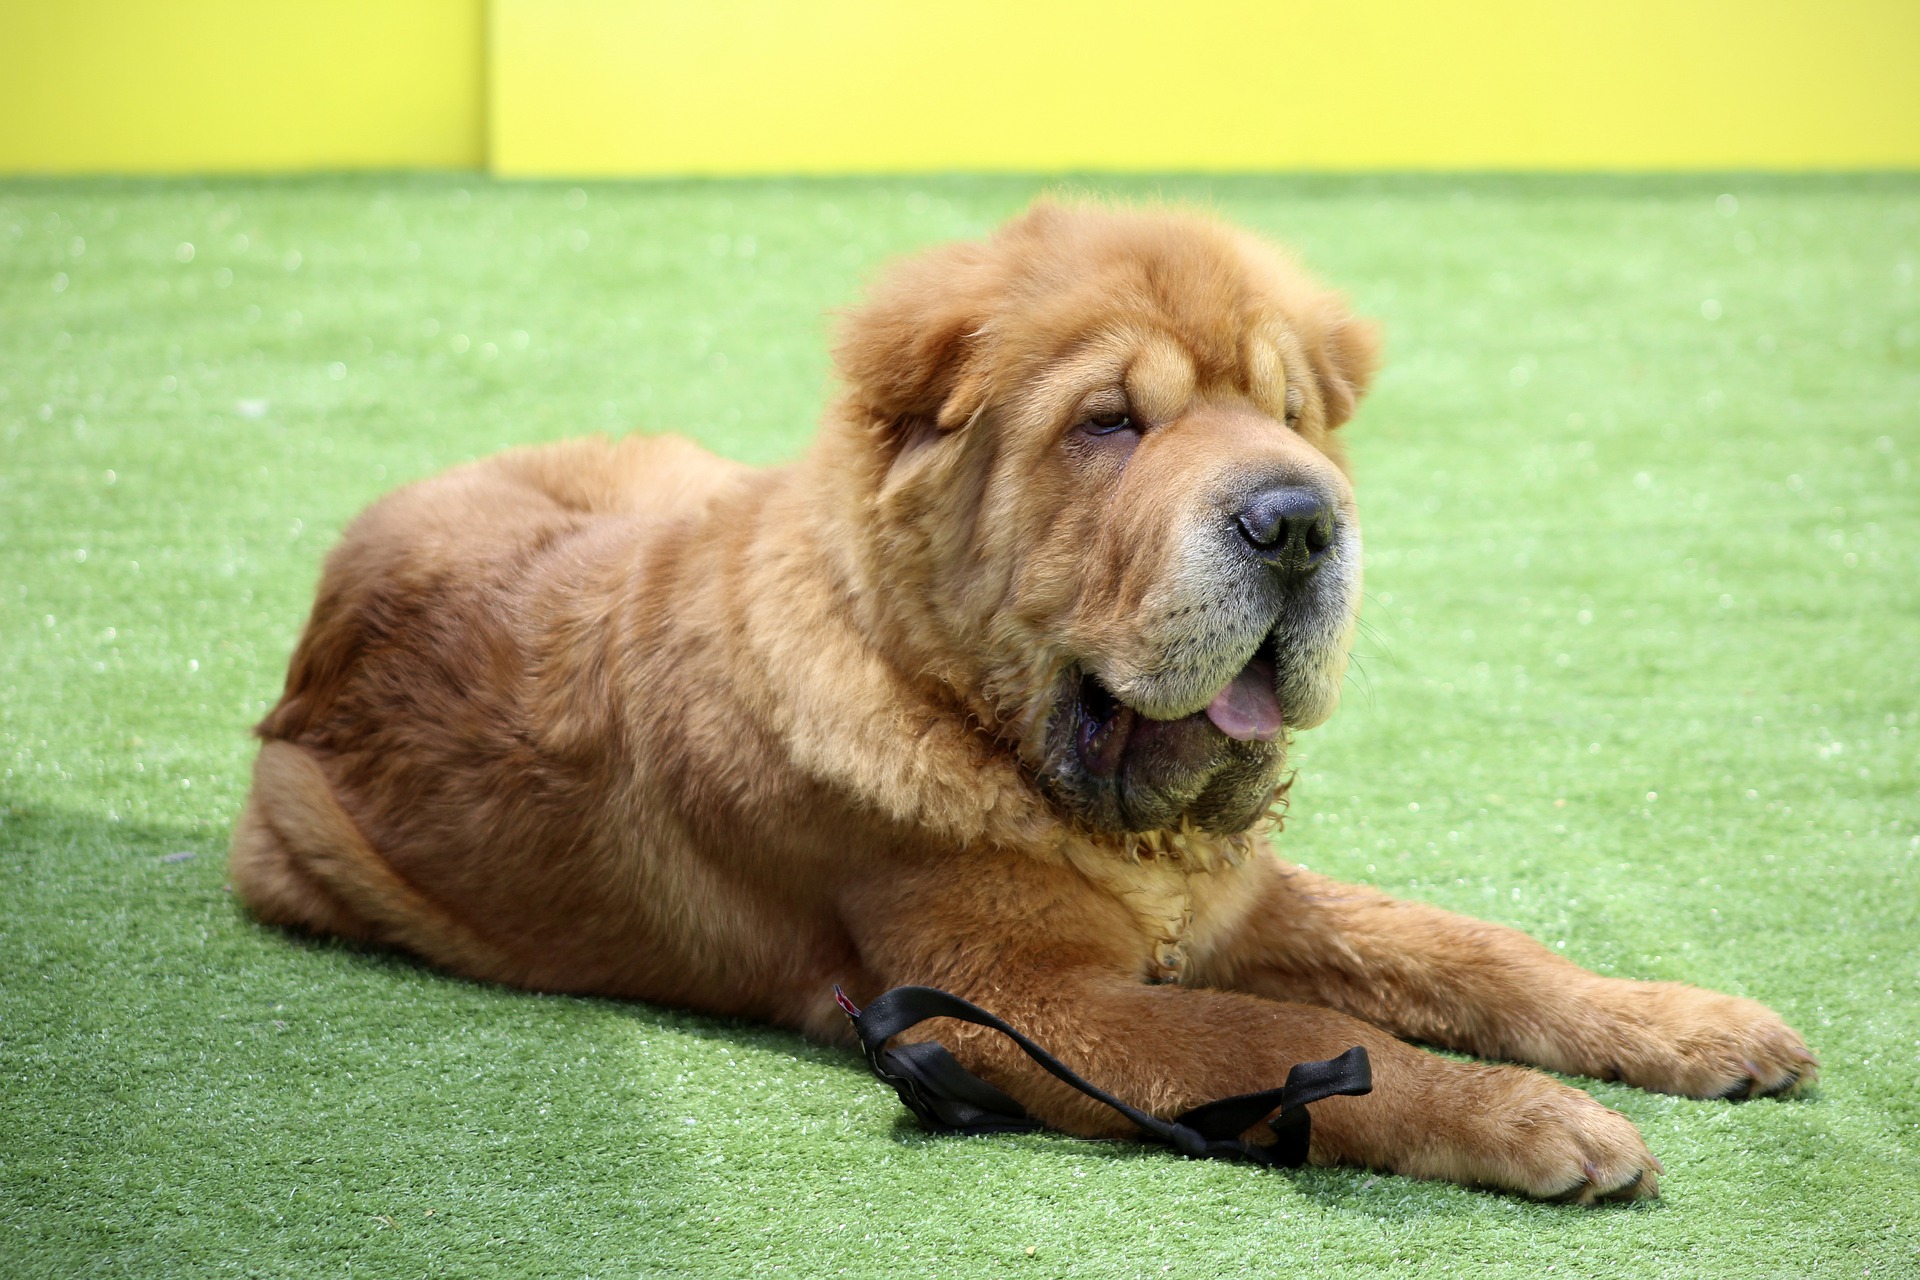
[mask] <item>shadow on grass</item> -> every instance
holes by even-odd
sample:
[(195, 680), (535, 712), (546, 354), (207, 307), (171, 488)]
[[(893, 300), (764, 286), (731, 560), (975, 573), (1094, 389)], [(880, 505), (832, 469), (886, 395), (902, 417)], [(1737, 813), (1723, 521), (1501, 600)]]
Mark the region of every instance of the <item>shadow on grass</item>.
[[(1376, 1217), (1385, 1205), (1401, 1210), (1410, 1194), (1420, 1196), (1423, 1216), (1475, 1217), (1486, 1200), (1502, 1201), (1542, 1214), (1595, 1212), (1642, 1213), (1657, 1211), (1662, 1202), (1642, 1200), (1579, 1205), (1555, 1203), (1496, 1188), (1463, 1186), (1447, 1182), (1412, 1178), (1363, 1168), (1311, 1166), (1292, 1169), (1267, 1168), (1244, 1162), (1224, 1162), (1248, 1180), (1249, 1190), (1257, 1190), (1265, 1179), (1280, 1179), (1293, 1193), (1313, 1202), (1319, 1210)], [(975, 1142), (1002, 1145), (1026, 1159), (1057, 1168), (1064, 1187), (1076, 1166), (1092, 1162), (1120, 1166), (1153, 1162), (1184, 1163), (1187, 1158), (1159, 1144), (1120, 1140), (1088, 1140), (1056, 1131), (974, 1136), (943, 1135), (927, 1131), (905, 1114), (896, 1119), (889, 1137), (897, 1147), (918, 1151), (946, 1142)]]
[[(418, 989), (458, 991), (518, 1002), (562, 1002), (578, 1008), (607, 1011), (640, 1030), (766, 1053), (827, 1069), (849, 1088), (870, 1088), (893, 1102), (885, 1086), (871, 1079), (855, 1050), (813, 1042), (796, 1032), (745, 1020), (717, 1017), (631, 1000), (525, 990), (484, 983), (446, 973), (409, 954), (260, 924), (225, 890), (225, 832), (183, 823), (117, 823), (92, 810), (9, 804), (0, 813), (13, 868), (36, 867), (30, 874), (44, 883), (66, 876), (97, 881), (96, 892), (105, 898), (120, 897), (124, 909), (199, 914), (212, 907), (210, 923), (225, 920), (234, 943), (250, 950), (249, 937), (278, 949), (344, 966), (362, 975), (388, 975)], [(860, 1139), (923, 1152), (948, 1143), (981, 1143), (1069, 1178), (1073, 1164), (1184, 1163), (1184, 1157), (1155, 1143), (1088, 1140), (1053, 1131), (973, 1137), (931, 1133), (899, 1109), (889, 1126), (877, 1125)], [(1418, 1187), (1430, 1213), (1471, 1214), (1481, 1193), (1356, 1169), (1273, 1170), (1247, 1164), (1239, 1168), (1252, 1188), (1259, 1179), (1281, 1178), (1292, 1191), (1332, 1211), (1373, 1212), (1382, 1197), (1402, 1198)], [(16, 899), (9, 911), (16, 916), (33, 914), (32, 904)], [(170, 912), (162, 886), (170, 882), (179, 889)], [(1601, 1082), (1569, 1078), (1575, 1085), (1611, 1087)], [(1644, 1209), (1642, 1202), (1609, 1209)]]

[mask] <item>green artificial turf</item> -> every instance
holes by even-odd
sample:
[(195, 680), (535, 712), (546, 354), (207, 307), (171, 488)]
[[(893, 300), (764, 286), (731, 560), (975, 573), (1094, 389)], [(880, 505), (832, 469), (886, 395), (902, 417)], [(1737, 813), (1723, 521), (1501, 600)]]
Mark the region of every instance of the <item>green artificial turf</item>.
[(1351, 1170), (1279, 1173), (1051, 1136), (930, 1139), (850, 1057), (783, 1033), (636, 1005), (499, 990), (252, 924), (224, 887), (224, 846), (252, 757), (248, 729), (276, 693), (325, 548), (360, 506), (393, 485), (509, 444), (631, 428), (677, 429), (755, 463), (800, 450), (826, 390), (826, 315), (894, 252), (991, 228), (1040, 187), (1018, 178), (540, 186), (455, 177), (2, 183), (0, 203), (0, 1275), (935, 1276), (1879, 1276), (1920, 1274), (1920, 497), (1920, 178), (1407, 178), (1088, 181), (1087, 189), (1197, 200), (1288, 240), (1386, 327), (1390, 363), (1350, 435), (1367, 528), (1369, 624), (1345, 709), (1302, 740), (1286, 854), (1316, 868), (1518, 926), (1602, 973), (1697, 982), (1764, 1000), (1804, 1031), (1824, 1063), (1811, 1097), (1732, 1106), (1575, 1081), (1638, 1122), (1667, 1171), (1658, 1203), (1590, 1211)]

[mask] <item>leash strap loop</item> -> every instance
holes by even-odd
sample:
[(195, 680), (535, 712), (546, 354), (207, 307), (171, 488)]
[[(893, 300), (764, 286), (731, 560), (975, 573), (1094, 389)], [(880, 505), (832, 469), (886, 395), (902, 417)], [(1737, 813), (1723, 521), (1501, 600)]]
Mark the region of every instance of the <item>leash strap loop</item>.
[[(834, 997), (853, 1025), (870, 1069), (931, 1130), (973, 1134), (1028, 1131), (1042, 1128), (1015, 1099), (964, 1069), (943, 1046), (927, 1040), (888, 1049), (888, 1040), (930, 1018), (945, 1017), (983, 1026), (1007, 1037), (1049, 1074), (1122, 1115), (1149, 1136), (1172, 1146), (1190, 1158), (1242, 1159), (1265, 1165), (1296, 1167), (1306, 1164), (1310, 1135), (1309, 1104), (1334, 1094), (1361, 1095), (1371, 1090), (1370, 1066), (1364, 1046), (1355, 1046), (1333, 1059), (1295, 1064), (1281, 1088), (1221, 1099), (1198, 1106), (1169, 1121), (1139, 1110), (1085, 1080), (1036, 1043), (989, 1011), (950, 993), (929, 987), (907, 986), (891, 989), (860, 1009), (836, 985)], [(1271, 1112), (1272, 1143), (1253, 1143), (1238, 1137)]]

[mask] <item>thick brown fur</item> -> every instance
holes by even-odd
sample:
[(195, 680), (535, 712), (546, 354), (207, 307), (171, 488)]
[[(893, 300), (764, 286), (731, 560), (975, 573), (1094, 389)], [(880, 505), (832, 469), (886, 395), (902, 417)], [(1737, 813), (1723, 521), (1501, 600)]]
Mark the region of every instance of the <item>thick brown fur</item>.
[[(1316, 1104), (1311, 1158), (1580, 1200), (1653, 1195), (1657, 1165), (1629, 1120), (1534, 1070), (1443, 1060), (1401, 1038), (1699, 1097), (1779, 1093), (1812, 1075), (1801, 1039), (1761, 1005), (1684, 986), (1612, 980), (1582, 970), (1518, 932), (1325, 880), (1273, 857), (1261, 816), (1282, 794), (1285, 737), (1228, 738), (1213, 727), (1210, 697), (1268, 660), (1289, 729), (1323, 721), (1337, 699), (1358, 599), (1358, 525), (1336, 429), (1353, 413), (1377, 361), (1374, 331), (1267, 245), (1199, 216), (1040, 205), (987, 241), (940, 248), (898, 267), (846, 321), (836, 360), (844, 386), (809, 454), (785, 469), (751, 470), (672, 438), (586, 441), (508, 452), (400, 490), (363, 513), (333, 553), (264, 742), (231, 854), (235, 888), (263, 921), (406, 949), (461, 975), (538, 989), (633, 997), (849, 1039), (831, 987), (863, 1000), (897, 984), (939, 985), (987, 1005), (1105, 1088), (1159, 1114), (1280, 1083), (1293, 1063), (1367, 1046), (1375, 1092)], [(926, 1029), (1049, 1124), (1112, 1136), (1126, 1127), (989, 1036), (940, 1022)], [(1325, 564), (1288, 576), (1252, 559), (1234, 521), (1261, 483), (1318, 494)]]

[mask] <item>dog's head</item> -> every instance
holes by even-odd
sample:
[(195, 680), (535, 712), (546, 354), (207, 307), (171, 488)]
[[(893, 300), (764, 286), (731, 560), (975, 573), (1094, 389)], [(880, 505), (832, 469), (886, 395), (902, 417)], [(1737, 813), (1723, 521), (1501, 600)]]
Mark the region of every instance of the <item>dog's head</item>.
[(1244, 830), (1267, 809), (1282, 769), (1286, 731), (1324, 722), (1338, 701), (1359, 601), (1361, 534), (1335, 429), (1351, 416), (1376, 364), (1375, 333), (1270, 246), (1198, 215), (1039, 205), (984, 242), (949, 245), (899, 265), (848, 319), (835, 357), (848, 390), (837, 417), (865, 466), (860, 519), (873, 616), (893, 653), (952, 689), (1017, 750), (1063, 814), (1092, 831)]

